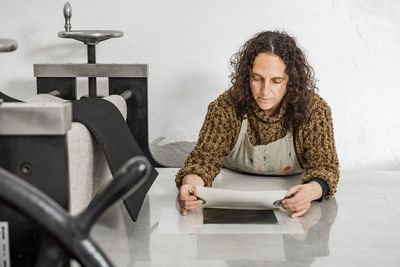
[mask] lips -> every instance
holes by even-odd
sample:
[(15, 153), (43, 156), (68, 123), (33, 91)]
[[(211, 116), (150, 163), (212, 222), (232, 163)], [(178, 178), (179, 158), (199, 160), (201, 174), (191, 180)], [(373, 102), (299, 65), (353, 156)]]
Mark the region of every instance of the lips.
[(272, 99), (259, 98), (260, 101), (264, 102), (268, 102), (274, 100)]

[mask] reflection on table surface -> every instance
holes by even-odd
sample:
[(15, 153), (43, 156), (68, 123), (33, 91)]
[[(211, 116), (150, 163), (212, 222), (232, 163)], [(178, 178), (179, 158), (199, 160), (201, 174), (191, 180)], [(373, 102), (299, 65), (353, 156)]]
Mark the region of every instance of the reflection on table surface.
[[(199, 222), (199, 217), (194, 215), (184, 218), (177, 212), (169, 219), (177, 222), (167, 227), (176, 227), (167, 231), (160, 231), (164, 219), (160, 220), (163, 209), (177, 209), (174, 177), (178, 169), (174, 168), (159, 168), (159, 175), (144, 203), (137, 222), (132, 222), (121, 204), (116, 205), (105, 214), (97, 224), (92, 232), (92, 236), (101, 246), (116, 266), (255, 266), (400, 266), (400, 233), (399, 229), (400, 221), (400, 171), (382, 171), (342, 172), (337, 193), (333, 199), (319, 203), (315, 202), (307, 214), (297, 220), (302, 229), (301, 233), (295, 231), (291, 234), (273, 233), (264, 234), (260, 233), (247, 234), (239, 228), (229, 234), (192, 232), (182, 231), (182, 219), (185, 227), (196, 226)], [(265, 177), (239, 174), (223, 169), (213, 186), (222, 188), (242, 190), (286, 190), (300, 181), (301, 176), (279, 177)]]

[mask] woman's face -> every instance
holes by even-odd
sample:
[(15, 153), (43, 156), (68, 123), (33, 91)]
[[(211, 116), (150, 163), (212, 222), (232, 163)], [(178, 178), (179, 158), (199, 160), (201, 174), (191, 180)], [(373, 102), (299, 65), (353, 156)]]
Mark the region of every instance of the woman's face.
[(253, 97), (260, 108), (269, 116), (273, 114), (279, 106), (282, 99), (286, 92), (286, 86), (289, 78), (285, 71), (286, 66), (282, 59), (278, 56), (270, 53), (260, 53), (255, 58), (250, 76), (250, 85)]

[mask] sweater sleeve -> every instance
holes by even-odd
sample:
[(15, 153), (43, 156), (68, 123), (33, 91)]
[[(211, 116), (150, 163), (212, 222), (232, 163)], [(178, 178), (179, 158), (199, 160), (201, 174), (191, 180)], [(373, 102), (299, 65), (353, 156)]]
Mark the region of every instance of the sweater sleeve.
[(213, 181), (221, 170), (222, 161), (231, 150), (232, 138), (232, 131), (231, 122), (229, 118), (228, 111), (221, 106), (218, 100), (216, 100), (209, 105), (207, 114), (199, 135), (198, 141), (193, 151), (189, 155), (183, 168), (178, 171), (175, 181), (178, 188), (182, 185), (182, 179), (189, 174), (195, 174), (201, 177), (204, 181), (206, 187), (211, 187)]
[(323, 179), (328, 185), (329, 189), (325, 197), (327, 199), (331, 198), (335, 193), (339, 179), (339, 164), (335, 146), (331, 111), (328, 105), (324, 101), (322, 106), (320, 105), (312, 111), (310, 116), (304, 128), (303, 135), (303, 167), (306, 173), (301, 183), (306, 183), (310, 181), (310, 179), (317, 178)]

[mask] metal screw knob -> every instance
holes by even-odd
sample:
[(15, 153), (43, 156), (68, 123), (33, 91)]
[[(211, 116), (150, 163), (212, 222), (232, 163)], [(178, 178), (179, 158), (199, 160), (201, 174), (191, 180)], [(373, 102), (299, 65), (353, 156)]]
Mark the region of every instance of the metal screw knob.
[(70, 21), (72, 14), (72, 10), (71, 6), (68, 1), (64, 6), (63, 11), (64, 16), (65, 20), (65, 25), (64, 27), (67, 32), (71, 31), (71, 25)]
[(31, 164), (27, 162), (23, 162), (20, 166), (20, 172), (26, 175), (28, 175), (32, 173), (32, 166)]

